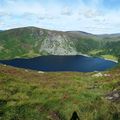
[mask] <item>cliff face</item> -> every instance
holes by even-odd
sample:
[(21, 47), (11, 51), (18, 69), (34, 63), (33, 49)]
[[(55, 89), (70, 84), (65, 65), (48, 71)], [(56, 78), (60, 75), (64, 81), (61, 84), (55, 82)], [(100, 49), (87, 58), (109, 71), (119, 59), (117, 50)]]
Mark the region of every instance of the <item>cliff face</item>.
[(63, 34), (48, 32), (47, 36), (42, 43), (40, 49), (40, 53), (44, 53), (44, 52), (49, 54), (56, 55), (76, 55), (77, 53), (76, 49), (74, 45), (74, 43), (75, 42), (71, 41), (70, 37), (69, 37), (63, 33)]

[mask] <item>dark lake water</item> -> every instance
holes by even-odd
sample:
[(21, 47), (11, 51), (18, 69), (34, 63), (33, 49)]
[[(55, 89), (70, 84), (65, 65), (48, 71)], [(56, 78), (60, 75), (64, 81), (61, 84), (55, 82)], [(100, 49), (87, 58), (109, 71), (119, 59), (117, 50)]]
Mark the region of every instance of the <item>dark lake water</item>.
[(116, 63), (108, 60), (100, 59), (102, 58), (87, 57), (79, 55), (75, 56), (42, 56), (29, 59), (21, 59), (5, 60), (1, 60), (0, 63), (13, 66), (16, 67), (24, 68), (29, 69), (41, 71), (72, 71), (87, 72), (100, 71), (104, 71), (111, 68), (115, 67), (118, 64)]

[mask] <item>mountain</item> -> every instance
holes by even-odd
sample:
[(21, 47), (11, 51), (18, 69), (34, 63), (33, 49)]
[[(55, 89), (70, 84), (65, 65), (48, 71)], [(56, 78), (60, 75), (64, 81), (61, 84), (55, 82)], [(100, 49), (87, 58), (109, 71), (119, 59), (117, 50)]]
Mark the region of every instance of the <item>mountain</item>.
[[(12, 67), (0, 64), (0, 120), (24, 120), (22, 119), (31, 120), (51, 120), (70, 120), (75, 110), (78, 116), (82, 120), (120, 120), (120, 70), (119, 66), (114, 69), (108, 71), (102, 72), (92, 72), (88, 73), (72, 72), (49, 72), (35, 71), (17, 68)], [(19, 57), (23, 57), (27, 58), (42, 55), (63, 55), (67, 55), (86, 54), (94, 56), (98, 56), (107, 58), (114, 59), (120, 55), (120, 34), (102, 35), (95, 35), (79, 31), (68, 31), (64, 32), (60, 31), (53, 31), (39, 28), (31, 27), (26, 27), (24, 28), (18, 28), (0, 32), (0, 59), (11, 59)]]
[(80, 31), (67, 31), (65, 32), (61, 31), (49, 30), (40, 28), (32, 27), (24, 27), (22, 28), (17, 28), (0, 32), (0, 59), (9, 59), (21, 57), (33, 57), (43, 55), (71, 55), (86, 54), (96, 56), (104, 56), (108, 55), (113, 56), (118, 56), (120, 53), (120, 34), (106, 35), (95, 35), (88, 33)]

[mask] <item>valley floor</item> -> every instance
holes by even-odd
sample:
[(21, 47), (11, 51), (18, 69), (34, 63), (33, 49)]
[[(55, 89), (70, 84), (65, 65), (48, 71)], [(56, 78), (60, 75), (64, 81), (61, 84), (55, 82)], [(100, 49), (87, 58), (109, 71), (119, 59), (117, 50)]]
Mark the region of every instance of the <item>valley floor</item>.
[(72, 72), (56, 72), (52, 73), (32, 71), (23, 69), (19, 69), (7, 66), (0, 65), (0, 120), (70, 120), (74, 111), (76, 111), (80, 119), (81, 120), (120, 120), (120, 69), (118, 68), (105, 72), (80, 73)]

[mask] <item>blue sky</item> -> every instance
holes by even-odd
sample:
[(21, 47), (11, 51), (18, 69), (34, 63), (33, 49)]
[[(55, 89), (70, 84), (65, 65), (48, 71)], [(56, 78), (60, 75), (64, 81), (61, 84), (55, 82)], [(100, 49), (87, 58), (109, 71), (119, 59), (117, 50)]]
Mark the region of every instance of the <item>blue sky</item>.
[(73, 30), (77, 30), (84, 31), (96, 34), (115, 33), (120, 33), (120, 0), (0, 0), (0, 29), (2, 30), (20, 27), (29, 26), (34, 26), (42, 28), (58, 30), (68, 31)]

